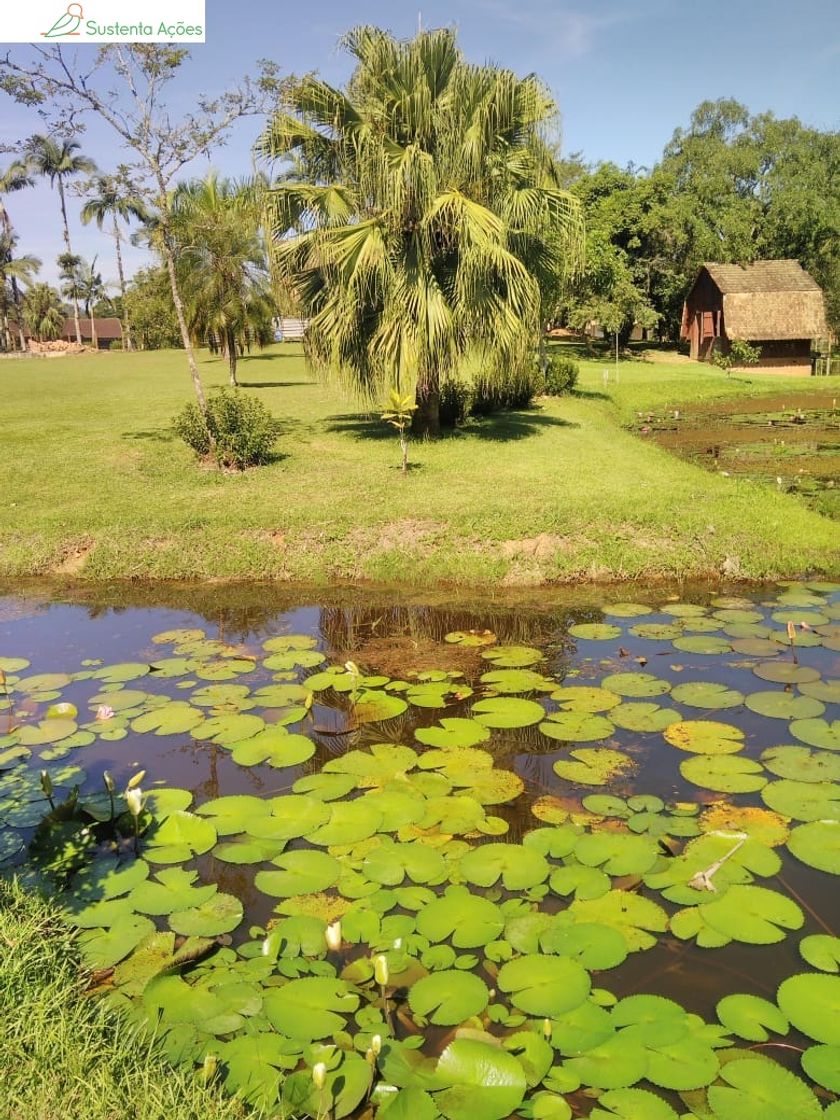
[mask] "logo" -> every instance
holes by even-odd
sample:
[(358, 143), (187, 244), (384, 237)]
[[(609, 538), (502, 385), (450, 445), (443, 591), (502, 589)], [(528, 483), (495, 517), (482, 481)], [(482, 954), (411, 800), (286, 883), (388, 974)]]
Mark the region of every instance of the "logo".
[(42, 37), (51, 39), (80, 35), (79, 28), (83, 18), (83, 10), (80, 3), (70, 3), (65, 13), (60, 16), (49, 30), (41, 33)]

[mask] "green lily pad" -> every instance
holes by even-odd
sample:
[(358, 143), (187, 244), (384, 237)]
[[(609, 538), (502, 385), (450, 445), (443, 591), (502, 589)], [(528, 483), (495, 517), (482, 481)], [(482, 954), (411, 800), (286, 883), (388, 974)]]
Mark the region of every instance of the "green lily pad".
[(744, 733), (736, 726), (715, 721), (688, 720), (670, 725), (662, 734), (667, 742), (681, 750), (697, 754), (714, 755), (734, 753), (742, 749), (744, 742)]
[(469, 631), (453, 631), (448, 633), (444, 636), (444, 640), (448, 643), (462, 646), (466, 648), (475, 648), (493, 644), (497, 641), (497, 637), (491, 630), (471, 630)]
[(812, 1081), (833, 1092), (840, 1093), (840, 1045), (819, 1045), (810, 1047), (801, 1057), (802, 1068)]
[(413, 882), (422, 884), (442, 881), (446, 871), (446, 863), (440, 852), (426, 845), (405, 843), (389, 843), (383, 844), (376, 848), (364, 859), (363, 870), (365, 876), (374, 882), (387, 886), (399, 886), (407, 876)]
[(170, 927), (177, 933), (187, 936), (214, 937), (233, 930), (241, 923), (244, 911), (242, 903), (237, 897), (219, 891), (197, 906), (174, 912), (169, 917)]
[(508, 994), (513, 1005), (529, 1015), (554, 1017), (577, 1007), (585, 1001), (589, 994), (591, 985), (589, 974), (576, 960), (562, 957), (557, 958), (540, 955), (526, 955), (502, 965), (497, 978), (497, 985), (500, 990)]
[(766, 1042), (769, 1038), (769, 1030), (782, 1036), (788, 1032), (789, 1025), (787, 1020), (776, 1004), (755, 995), (741, 994), (734, 994), (725, 997), (718, 1002), (716, 1010), (720, 1022), (731, 1032), (746, 1040), (756, 1042)]
[(601, 897), (609, 891), (611, 886), (611, 880), (604, 872), (595, 868), (572, 864), (568, 866), (558, 868), (551, 874), (549, 885), (552, 892), (564, 897), (572, 894), (579, 899), (596, 899)]
[(31, 662), (24, 658), (5, 656), (0, 656), (0, 671), (7, 675), (16, 674), (29, 667)]
[(580, 639), (598, 641), (613, 640), (620, 637), (622, 632), (620, 627), (605, 623), (586, 623), (569, 626), (569, 632), (570, 636)]
[(815, 934), (803, 938), (799, 945), (800, 954), (804, 960), (815, 968), (825, 972), (840, 973), (840, 937), (824, 934)]
[(708, 1100), (716, 1120), (740, 1120), (747, 1117), (759, 1117), (764, 1120), (821, 1120), (821, 1108), (812, 1091), (799, 1079), (781, 1066), (760, 1057), (730, 1061), (721, 1067), (720, 1076), (726, 1084), (715, 1084), (708, 1088)]
[(173, 912), (201, 905), (213, 897), (219, 888), (214, 884), (206, 884), (194, 885), (198, 875), (197, 871), (174, 867), (159, 871), (153, 879), (147, 879), (134, 888), (131, 894), (132, 909), (140, 913), (155, 916), (162, 916)]
[(590, 1114), (590, 1120), (613, 1120), (616, 1116), (624, 1120), (679, 1120), (676, 1112), (662, 1099), (649, 1091), (631, 1088), (612, 1090), (602, 1094), (598, 1099), (598, 1106)]
[(819, 973), (808, 973), (791, 976), (782, 982), (777, 993), (777, 1003), (792, 1025), (817, 1042), (833, 1045), (840, 1045), (840, 977)]
[(233, 761), (242, 766), (251, 766), (265, 764), (277, 769), (300, 765), (315, 754), (315, 744), (304, 735), (288, 733), (283, 726), (273, 725), (242, 741), (233, 744), (231, 749)]
[(617, 832), (596, 832), (581, 836), (575, 848), (575, 856), (583, 865), (591, 867), (601, 867), (609, 876), (642, 875), (652, 868), (657, 861), (660, 849), (656, 840), (648, 836)]
[(718, 655), (729, 652), (732, 648), (731, 643), (723, 638), (711, 636), (697, 635), (696, 636), (680, 637), (674, 640), (673, 644), (675, 648), (681, 651), (701, 655)]
[(630, 952), (652, 948), (657, 941), (653, 934), (664, 932), (668, 926), (668, 916), (664, 909), (649, 899), (633, 893), (619, 890), (612, 890), (596, 899), (575, 899), (568, 908), (569, 915), (577, 922), (603, 924), (617, 929), (624, 937)]
[(264, 1009), (266, 1017), (275, 1029), (288, 1038), (308, 1041), (330, 1037), (337, 1031), (345, 1029), (346, 1017), (358, 1008), (359, 997), (346, 982), (338, 979), (322, 977), (307, 977), (290, 981), (281, 987), (268, 990), (264, 997)]
[(271, 812), (271, 802), (251, 795), (231, 795), (213, 799), (204, 803), (195, 810), (199, 815), (209, 818), (219, 836), (224, 836), (244, 832), (255, 817), (266, 816)]
[(626, 959), (628, 951), (624, 936), (612, 927), (595, 923), (567, 922), (560, 915), (539, 938), (539, 948), (546, 953), (552, 953), (577, 960), (586, 970), (615, 968)]
[(571, 686), (558, 689), (551, 693), (551, 698), (557, 702), (560, 709), (565, 712), (589, 713), (604, 712), (614, 707), (620, 703), (620, 697), (617, 693), (604, 688), (588, 686)]
[(671, 691), (671, 683), (648, 673), (640, 672), (623, 672), (606, 676), (601, 683), (602, 688), (631, 699), (645, 699), (663, 695)]
[(616, 603), (600, 608), (605, 615), (624, 618), (639, 617), (652, 613), (653, 608), (648, 606), (636, 603)]
[(802, 862), (821, 871), (831, 874), (840, 875), (840, 819), (820, 819), (798, 826), (792, 830), (788, 842), (788, 849)]
[(753, 674), (761, 679), (776, 683), (791, 684), (803, 684), (819, 681), (820, 677), (819, 671), (811, 667), (801, 665), (788, 661), (778, 660), (760, 663), (752, 668)]
[(797, 904), (785, 896), (763, 887), (735, 884), (729, 888), (722, 897), (700, 905), (699, 912), (705, 922), (720, 933), (734, 940), (752, 944), (772, 944), (784, 940), (786, 930), (795, 930), (801, 928), (804, 922), (804, 916)]
[(633, 635), (647, 640), (660, 641), (671, 641), (680, 637), (685, 632), (681, 623), (642, 623), (631, 626), (629, 632)]
[(329, 819), (330, 809), (324, 802), (315, 797), (293, 794), (272, 799), (270, 803), (271, 811), (268, 816), (262, 815), (249, 822), (246, 831), (254, 838), (264, 840), (288, 840), (306, 835)]
[(753, 693), (746, 697), (745, 704), (750, 710), (767, 717), (791, 720), (807, 720), (821, 715), (826, 707), (819, 701), (806, 696), (796, 696), (790, 693), (765, 691)]
[(436, 1067), (436, 1080), (448, 1087), (435, 1094), (435, 1104), (447, 1120), (504, 1120), (518, 1108), (524, 1097), (527, 1083), (523, 1067), (513, 1055), (495, 1045), (467, 1038), (459, 1038), (450, 1043), (443, 1051)]
[(185, 810), (179, 810), (171, 813), (148, 833), (146, 838), (145, 855), (150, 862), (159, 863), (179, 863), (210, 850), (217, 841), (216, 830), (210, 822)]
[(336, 802), (330, 806), (330, 817), (322, 826), (307, 834), (307, 839), (314, 845), (325, 846), (353, 844), (370, 837), (377, 831), (381, 822), (381, 817), (373, 811), (370, 805), (361, 800), (346, 802)]
[(767, 806), (785, 816), (804, 821), (817, 821), (825, 819), (840, 819), (840, 784), (821, 782), (804, 782), (787, 779), (782, 779), (777, 781), (769, 782), (761, 791), (762, 798)]
[(435, 943), (451, 938), (455, 948), (472, 948), (484, 945), (497, 939), (504, 928), (505, 921), (501, 911), (496, 904), (459, 886), (451, 886), (442, 895), (419, 912), (417, 920), (417, 932)]
[(491, 661), (497, 668), (523, 668), (535, 664), (544, 659), (544, 656), (540, 650), (531, 647), (512, 645), (501, 645), (484, 650), (481, 655), (483, 659)]
[(220, 716), (210, 717), (190, 729), (192, 737), (198, 741), (211, 742), (224, 746), (231, 746), (256, 735), (264, 729), (265, 723), (259, 716), (242, 713), (234, 713)]
[(460, 865), (461, 873), (467, 881), (482, 887), (490, 887), (500, 879), (507, 890), (521, 890), (530, 888), (546, 880), (550, 869), (547, 861), (539, 852), (523, 846), (503, 843), (490, 843), (473, 849), (462, 857)]
[(555, 687), (555, 682), (549, 680), (539, 673), (529, 669), (500, 669), (481, 675), (481, 682), (489, 688), (498, 693), (510, 693), (515, 694), (536, 691), (549, 691)]
[(829, 782), (840, 781), (840, 754), (827, 751), (813, 750), (805, 746), (784, 745), (770, 748), (762, 752), (760, 759), (765, 768), (778, 777), (807, 782)]
[(732, 793), (743, 793), (759, 791), (767, 784), (767, 779), (760, 764), (749, 758), (731, 755), (698, 755), (680, 762), (680, 772), (686, 779), (694, 784), (717, 792)]
[(808, 718), (794, 720), (789, 727), (790, 733), (797, 739), (807, 745), (827, 750), (840, 750), (840, 719), (830, 722), (823, 719)]
[(257, 839), (246, 834), (217, 844), (212, 851), (214, 857), (225, 862), (237, 865), (248, 865), (266, 862), (281, 854), (285, 847), (285, 841)]
[(807, 682), (799, 683), (798, 687), (802, 694), (830, 704), (840, 704), (840, 680), (835, 679), (827, 680), (814, 680)]
[(355, 722), (361, 724), (383, 721), (400, 715), (407, 710), (408, 705), (404, 699), (391, 693), (373, 689), (363, 689), (358, 694), (352, 709)]
[(424, 1018), (437, 1025), (453, 1025), (461, 1023), (484, 1010), (489, 1002), (489, 992), (485, 983), (472, 973), (455, 970), (446, 970), (432, 973), (413, 984), (409, 991), (409, 1005), (413, 1014)]
[(576, 1075), (582, 1083), (594, 1088), (611, 1089), (629, 1087), (646, 1076), (649, 1063), (647, 1051), (639, 1041), (621, 1032), (591, 1048), (579, 1056), (566, 1059), (563, 1064), (564, 1069)]
[(149, 877), (150, 868), (147, 862), (141, 859), (133, 859), (121, 864), (112, 859), (98, 859), (84, 866), (75, 876), (73, 882), (73, 891), (79, 898), (96, 899), (112, 899), (128, 893)]
[(258, 872), (255, 878), (255, 884), (258, 890), (273, 897), (287, 898), (297, 895), (314, 893), (325, 890), (336, 883), (341, 875), (342, 865), (335, 857), (320, 851), (301, 850), (284, 853), (271, 861), (281, 870)]
[(110, 968), (126, 958), (146, 938), (155, 931), (154, 923), (148, 918), (133, 914), (127, 914), (120, 918), (108, 929), (95, 929), (82, 932), (79, 936), (78, 942), (82, 962), (86, 968), (92, 971)]
[(475, 720), (456, 717), (448, 717), (441, 719), (439, 727), (417, 728), (413, 736), (420, 742), (426, 745), (443, 749), (471, 747), (490, 739), (490, 730)]
[(675, 686), (672, 691), (671, 696), (674, 701), (693, 707), (708, 709), (726, 709), (740, 706), (744, 701), (744, 694), (725, 685), (710, 681), (708, 682), (691, 682)]
[(614, 725), (608, 718), (600, 715), (576, 711), (550, 713), (549, 718), (540, 724), (540, 731), (550, 738), (566, 742), (592, 742), (609, 738), (615, 730)]
[(132, 662), (134, 663), (122, 663), (114, 665), (107, 665), (97, 669), (91, 673), (92, 678), (111, 684), (122, 683), (148, 675), (151, 667), (148, 663)]
[(191, 695), (191, 703), (204, 707), (209, 707), (237, 712), (254, 706), (248, 686), (237, 684), (214, 684), (197, 688)]
[(136, 717), (131, 724), (132, 730), (139, 733), (153, 733), (159, 736), (182, 734), (190, 731), (203, 721), (204, 713), (187, 702), (171, 701), (163, 706)]
[(604, 785), (613, 778), (625, 774), (635, 766), (631, 757), (621, 752), (605, 748), (579, 748), (571, 751), (569, 759), (561, 759), (554, 763), (553, 768), (558, 776), (573, 783), (594, 786)]
[(675, 709), (661, 707), (653, 702), (626, 702), (611, 710), (609, 718), (616, 726), (626, 730), (648, 733), (662, 731), (673, 724), (681, 721), (683, 717), (681, 713)]
[(48, 718), (32, 724), (24, 724), (17, 728), (17, 736), (20, 744), (29, 747), (58, 742), (76, 733), (77, 725), (74, 720), (63, 718)]
[(472, 712), (477, 722), (487, 728), (516, 728), (530, 726), (544, 719), (545, 711), (541, 704), (531, 700), (515, 697), (498, 697), (481, 700), (473, 705)]

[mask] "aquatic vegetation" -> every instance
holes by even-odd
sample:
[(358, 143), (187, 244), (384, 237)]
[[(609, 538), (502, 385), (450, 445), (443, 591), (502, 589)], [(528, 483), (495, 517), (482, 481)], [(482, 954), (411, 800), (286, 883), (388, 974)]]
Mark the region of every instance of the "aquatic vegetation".
[[(508, 644), (482, 626), (442, 631), (441, 643), (475, 649), (474, 672), (406, 668), (399, 679), (332, 656), (314, 635), (281, 633), (255, 645), (228, 644), (193, 627), (153, 635), (150, 658), (42, 671), (29, 649), (1, 651), (0, 865), (58, 901), (77, 934), (93, 991), (137, 1026), (152, 1025), (172, 1062), (198, 1067), (268, 1116), (354, 1116), (503, 1120), (515, 1111), (545, 1120), (583, 1115), (629, 1119), (840, 1116), (840, 945), (831, 888), (840, 872), (840, 722), (835, 717), (838, 584), (786, 585), (771, 602), (721, 596), (710, 602), (620, 603), (570, 621), (559, 645)], [(677, 974), (667, 996), (635, 989), (631, 961), (642, 953), (667, 977), (669, 959), (708, 986), (714, 1002), (701, 1004)], [(751, 976), (726, 963), (735, 945), (751, 946), (767, 965)], [(179, 753), (208, 770), (210, 783), (188, 780), (173, 761)], [(771, 949), (786, 944), (799, 949), (800, 972)]]

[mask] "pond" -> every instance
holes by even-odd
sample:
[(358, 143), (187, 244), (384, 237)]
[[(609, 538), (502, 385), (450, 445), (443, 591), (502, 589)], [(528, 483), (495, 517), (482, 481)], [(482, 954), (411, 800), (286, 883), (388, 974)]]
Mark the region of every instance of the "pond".
[(0, 601), (0, 866), (58, 899), (75, 927), (94, 991), (133, 1019), (153, 1022), (172, 1061), (199, 1064), (269, 1115), (497, 1120), (510, 1116), (644, 1120), (840, 1117), (840, 584), (815, 581), (765, 587), (540, 591), (512, 601), (427, 600), (350, 591), (284, 592), (268, 588), (13, 588)]
[(746, 399), (687, 405), (660, 413), (639, 413), (634, 430), (652, 438), (663, 447), (710, 469), (765, 482), (779, 489), (799, 496), (811, 506), (826, 515), (840, 518), (840, 409), (837, 401), (822, 393), (803, 391), (788, 392)]

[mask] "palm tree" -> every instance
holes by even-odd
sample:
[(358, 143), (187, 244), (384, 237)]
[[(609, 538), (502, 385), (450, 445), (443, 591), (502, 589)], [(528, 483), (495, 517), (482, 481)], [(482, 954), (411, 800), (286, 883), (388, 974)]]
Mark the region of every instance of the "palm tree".
[(95, 320), (92, 310), (93, 305), (106, 295), (106, 289), (100, 273), (96, 271), (96, 256), (90, 264), (77, 256), (68, 258), (65, 253), (60, 259), (66, 266), (62, 271), (62, 276), (65, 281), (62, 294), (81, 303), (90, 322), (91, 342), (95, 350), (98, 345)]
[(524, 378), (559, 278), (575, 267), (583, 249), (579, 203), (562, 189), (557, 165), (543, 136), (558, 111), (546, 88), (532, 75), (521, 79), (508, 70), (465, 63), (452, 30), (423, 31), (410, 41), (398, 41), (379, 29), (363, 27), (350, 32), (344, 43), (358, 63), (345, 91), (309, 75), (289, 85), (288, 111), (278, 111), (258, 142), (257, 154), (282, 164), (280, 177), (267, 196), (273, 263), (279, 285), (312, 320), (306, 336), (307, 356), (317, 370), (374, 401), (389, 387), (416, 392), (418, 427), (427, 434), (438, 435), (440, 384), (477, 368), (480, 380), (509, 382)]
[(133, 219), (143, 222), (148, 218), (148, 211), (142, 200), (123, 189), (118, 179), (113, 176), (101, 176), (95, 180), (96, 194), (86, 202), (81, 212), (82, 223), (87, 224), (94, 220), (101, 231), (106, 218), (110, 217), (113, 224), (113, 234), (115, 242), (120, 289), (122, 297), (124, 348), (129, 351), (133, 349), (128, 308), (125, 298), (126, 292), (126, 284), (122, 258), (120, 220), (128, 224)]
[[(5, 240), (7, 251), (11, 254), (14, 244), (12, 222), (2, 196), (33, 186), (34, 182), (25, 163), (15, 160), (5, 171), (0, 172), (0, 234)], [(12, 300), (16, 309), (19, 338), (21, 350), (26, 350), (21, 308), (21, 295), (18, 283), (19, 277), (14, 270), (7, 270), (12, 292)], [(21, 258), (35, 261), (37, 258)]]
[[(76, 141), (56, 138), (41, 134), (34, 134), (25, 144), (26, 164), (31, 172), (49, 180), (51, 188), (57, 186), (61, 210), (66, 256), (73, 256), (67, 215), (65, 193), (65, 181), (78, 174), (93, 174), (96, 169), (95, 162), (80, 153), (81, 145)], [(73, 297), (74, 318), (77, 341), (80, 345), (82, 340), (80, 324), (78, 300)]]
[(216, 342), (228, 360), (231, 385), (235, 387), (238, 352), (254, 341), (261, 345), (271, 338), (271, 319), (276, 310), (271, 294), (266, 252), (260, 233), (259, 195), (264, 183), (237, 183), (211, 174), (206, 179), (180, 185), (173, 197), (171, 214), (172, 230), (178, 249), (179, 277), (193, 337)]
[(65, 312), (58, 292), (45, 282), (32, 285), (23, 297), (23, 313), (25, 322), (35, 338), (41, 342), (59, 337), (65, 321)]
[(2, 325), (4, 349), (9, 350), (13, 349), (9, 320), (9, 303), (15, 308), (15, 316), (21, 350), (26, 351), (26, 345), (20, 286), (29, 287), (41, 266), (41, 261), (33, 256), (16, 256), (15, 252), (18, 240), (13, 232), (0, 232), (0, 318)]

